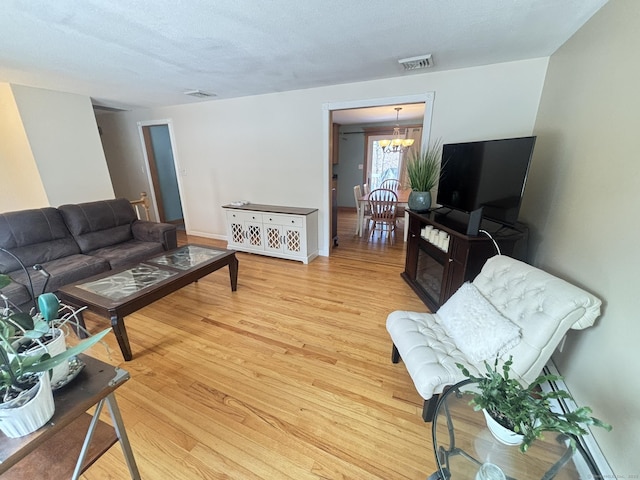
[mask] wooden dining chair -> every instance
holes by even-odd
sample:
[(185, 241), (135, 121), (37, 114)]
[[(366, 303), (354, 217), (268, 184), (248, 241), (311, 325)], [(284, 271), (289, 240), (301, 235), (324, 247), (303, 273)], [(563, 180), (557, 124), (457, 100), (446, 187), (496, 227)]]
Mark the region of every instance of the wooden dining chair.
[(397, 195), (393, 190), (380, 188), (372, 191), (369, 196), (369, 205), (371, 212), (371, 218), (370, 237), (372, 237), (375, 231), (379, 229), (382, 237), (386, 231), (392, 244), (393, 240), (392, 234), (395, 234), (396, 226), (396, 218), (398, 199)]
[(386, 179), (381, 183), (380, 188), (390, 189), (395, 191), (401, 189), (401, 184), (399, 180), (397, 179)]
[[(384, 188), (393, 190), (396, 192), (402, 188), (401, 182), (397, 179), (385, 179), (381, 184), (380, 188)], [(404, 223), (404, 209), (396, 209), (396, 218)]]
[[(370, 218), (370, 211), (368, 203), (363, 204), (361, 201), (363, 194), (360, 185), (353, 186), (354, 193), (354, 197), (356, 206), (356, 224), (355, 235), (359, 235), (362, 236), (362, 234), (368, 227), (369, 222)], [(364, 208), (364, 212), (359, 211)], [(362, 217), (362, 223), (360, 220)]]

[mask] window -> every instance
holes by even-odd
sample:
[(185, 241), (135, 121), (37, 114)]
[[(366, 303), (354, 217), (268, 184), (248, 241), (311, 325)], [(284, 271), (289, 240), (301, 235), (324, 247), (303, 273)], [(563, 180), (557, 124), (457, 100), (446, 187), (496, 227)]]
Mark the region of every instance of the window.
[(389, 138), (389, 135), (368, 135), (367, 156), (367, 178), (372, 190), (378, 188), (383, 181), (390, 178), (399, 179), (402, 168), (402, 160), (403, 154), (399, 152), (384, 152), (382, 148), (379, 144), (379, 140)]

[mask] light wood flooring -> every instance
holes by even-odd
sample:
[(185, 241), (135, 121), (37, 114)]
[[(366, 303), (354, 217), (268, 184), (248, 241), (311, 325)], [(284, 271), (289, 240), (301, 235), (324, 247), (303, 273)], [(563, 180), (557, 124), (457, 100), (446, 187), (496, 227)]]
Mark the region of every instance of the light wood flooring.
[[(398, 309), (426, 311), (425, 307), (400, 276), (405, 261), (401, 228), (394, 244), (354, 236), (355, 212), (339, 211), (339, 246), (333, 249), (330, 257), (320, 257), (309, 264), (240, 253), (238, 292), (231, 293), (227, 269), (215, 272), (125, 319), (135, 359), (125, 363), (112, 334), (108, 336), (110, 356), (101, 345), (92, 348), (89, 354), (128, 370), (132, 378), (116, 393), (142, 479), (424, 479), (436, 469), (431, 442), (431, 428), (420, 419), (422, 403), (402, 363), (393, 366), (390, 359), (391, 342), (384, 325), (388, 313)], [(119, 445), (115, 446), (83, 475), (84, 479), (129, 479)], [(181, 235), (181, 241), (227, 247), (225, 242)], [(91, 314), (84, 315), (91, 331), (97, 331), (108, 323)]]

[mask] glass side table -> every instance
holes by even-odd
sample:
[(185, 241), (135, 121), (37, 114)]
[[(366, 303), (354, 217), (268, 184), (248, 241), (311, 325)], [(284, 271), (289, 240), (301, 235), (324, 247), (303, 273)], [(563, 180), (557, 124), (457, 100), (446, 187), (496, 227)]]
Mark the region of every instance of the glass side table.
[[(546, 432), (543, 439), (536, 440), (525, 453), (521, 453), (518, 446), (508, 446), (496, 440), (488, 429), (482, 411), (475, 411), (469, 404), (476, 383), (470, 380), (465, 380), (448, 389), (441, 397), (437, 405), (432, 425), (433, 442), (438, 470), (428, 480), (505, 480), (578, 480), (582, 478), (598, 478), (599, 473), (586, 451), (581, 446), (575, 452), (569, 447), (568, 438), (555, 432)], [(486, 465), (481, 473), (482, 465)]]

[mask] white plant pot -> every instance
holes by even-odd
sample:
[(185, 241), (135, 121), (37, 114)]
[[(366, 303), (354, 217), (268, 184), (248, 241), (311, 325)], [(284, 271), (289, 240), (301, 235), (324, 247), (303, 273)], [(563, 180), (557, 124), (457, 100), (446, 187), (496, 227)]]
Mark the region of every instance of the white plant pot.
[[(64, 332), (60, 329), (54, 328), (56, 329), (52, 329), (54, 333), (54, 339), (45, 345), (46, 350), (51, 357), (65, 352), (67, 348), (66, 343), (66, 338)], [(66, 380), (69, 374), (69, 361), (67, 360), (52, 369), (51, 385), (54, 386), (62, 381)], [(31, 355), (42, 352), (44, 348), (39, 346), (25, 353)]]
[(485, 417), (487, 425), (494, 437), (503, 444), (513, 446), (520, 445), (524, 439), (523, 435), (516, 433), (500, 424), (484, 409), (482, 411)]
[(12, 406), (16, 401), (7, 402), (6, 404), (0, 404), (0, 429), (7, 437), (16, 438), (30, 434), (44, 425), (50, 420), (54, 413), (55, 407), (51, 386), (48, 374), (41, 374), (39, 382), (28, 392), (32, 398), (19, 406)]

